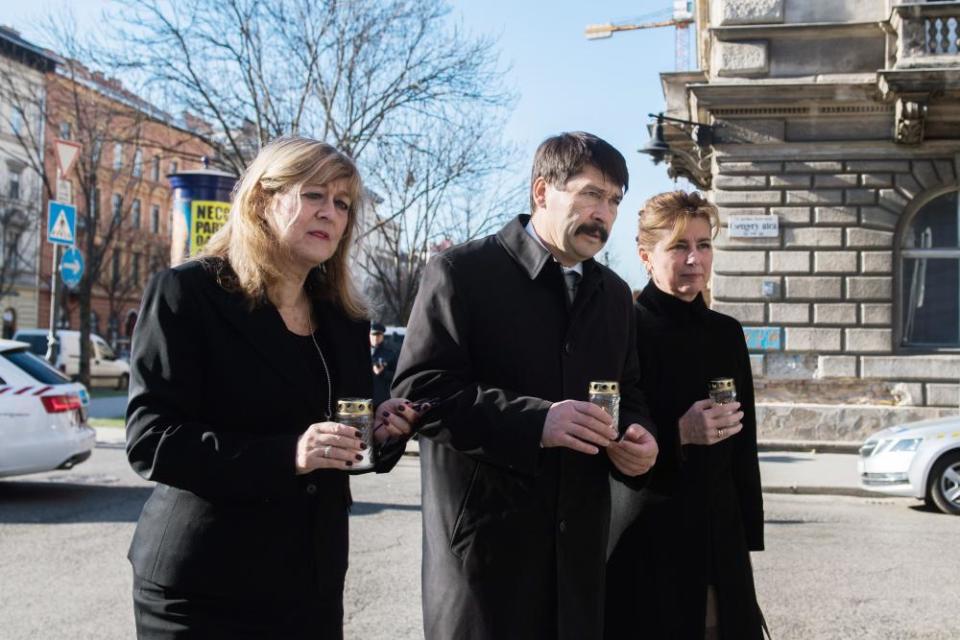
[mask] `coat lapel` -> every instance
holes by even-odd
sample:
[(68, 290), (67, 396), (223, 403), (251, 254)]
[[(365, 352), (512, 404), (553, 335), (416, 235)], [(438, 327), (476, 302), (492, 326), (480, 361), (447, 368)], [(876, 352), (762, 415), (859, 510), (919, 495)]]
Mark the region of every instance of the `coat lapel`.
[(227, 323), (234, 327), (242, 336), (249, 347), (273, 367), (280, 376), (293, 387), (304, 391), (307, 398), (311, 398), (317, 394), (317, 390), (308, 387), (301, 372), (303, 359), (303, 355), (297, 351), (295, 342), (287, 334), (281, 318), (273, 305), (268, 303), (258, 305), (251, 310), (245, 297), (239, 293), (226, 291), (212, 278), (206, 288), (206, 292), (216, 309)]

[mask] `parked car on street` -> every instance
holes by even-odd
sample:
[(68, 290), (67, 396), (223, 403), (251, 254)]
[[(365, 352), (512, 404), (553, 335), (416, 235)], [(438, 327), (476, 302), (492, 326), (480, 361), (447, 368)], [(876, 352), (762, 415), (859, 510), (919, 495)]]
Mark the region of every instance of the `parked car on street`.
[(95, 432), (87, 423), (88, 393), (82, 384), (71, 382), (67, 377), (30, 351), (27, 344), (9, 340), (0, 340), (0, 477), (71, 468), (89, 458), (95, 445)]
[(885, 429), (870, 436), (861, 447), (858, 468), (862, 487), (868, 490), (894, 495), (916, 497), (948, 514), (960, 515), (960, 416), (950, 416), (943, 418), (921, 421)]
[[(130, 376), (130, 368), (128, 362), (117, 357), (110, 345), (100, 335), (90, 334), (90, 384), (95, 387), (110, 387), (122, 390), (128, 387)], [(78, 379), (80, 366), (80, 332), (76, 330), (57, 330), (57, 336), (60, 348), (55, 367), (73, 380)], [(42, 358), (46, 355), (48, 329), (22, 329), (14, 334), (13, 339), (28, 343), (32, 352)]]

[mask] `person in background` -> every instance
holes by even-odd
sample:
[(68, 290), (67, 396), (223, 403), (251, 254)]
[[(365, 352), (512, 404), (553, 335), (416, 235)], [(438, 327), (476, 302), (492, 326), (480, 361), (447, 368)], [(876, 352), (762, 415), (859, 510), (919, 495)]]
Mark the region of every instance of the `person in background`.
[[(629, 287), (609, 269), (592, 259), (609, 237), (628, 178), (625, 160), (611, 145), (591, 134), (576, 132), (550, 137), (537, 148), (531, 178), (531, 215), (518, 215), (497, 234), (444, 251), (429, 261), (412, 312), (394, 383), (394, 393), (433, 404), (419, 429), (423, 496), (423, 615), (426, 640), (593, 639), (602, 637), (603, 592), (610, 509), (610, 476), (632, 484), (654, 464), (657, 448), (639, 384), (632, 303)], [(620, 381), (622, 392), (618, 425), (603, 409), (587, 401), (590, 381)]]
[(375, 321), (371, 326), (369, 338), (370, 342), (373, 378), (373, 398), (375, 403), (380, 403), (390, 397), (390, 389), (396, 369), (398, 354), (391, 346), (385, 343), (385, 325)]
[[(364, 308), (350, 278), (348, 257), (363, 192), (359, 175), (351, 159), (326, 143), (291, 136), (267, 144), (249, 166), (236, 187), (228, 222), (209, 242), (202, 256), (156, 275), (147, 287), (134, 337), (125, 449), (133, 470), (156, 485), (140, 516), (128, 555), (133, 567), (133, 597), (137, 636), (144, 639), (225, 638), (341, 639), (348, 542), (349, 472), (366, 447), (356, 429), (334, 421), (338, 398), (372, 396), (372, 375)], [(397, 461), (418, 414), (401, 399), (386, 401), (377, 408), (374, 438), (378, 472), (388, 471)]]
[[(637, 346), (643, 378), (643, 388), (660, 433), (661, 454), (643, 492), (639, 518), (622, 534), (608, 564), (606, 637), (610, 639), (755, 640), (762, 637), (763, 619), (757, 603), (749, 552), (763, 550), (763, 509), (757, 449), (754, 393), (750, 362), (742, 327), (735, 319), (708, 309), (703, 295), (712, 266), (712, 242), (719, 226), (716, 208), (697, 193), (663, 193), (648, 199), (639, 217), (638, 253), (651, 279), (637, 300)], [(709, 381), (720, 378), (734, 380), (737, 401), (719, 404), (709, 397)]]

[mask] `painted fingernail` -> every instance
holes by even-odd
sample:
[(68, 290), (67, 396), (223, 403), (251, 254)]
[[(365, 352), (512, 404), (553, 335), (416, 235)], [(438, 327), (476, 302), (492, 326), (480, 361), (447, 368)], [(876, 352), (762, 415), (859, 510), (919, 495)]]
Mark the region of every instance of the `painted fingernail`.
[(365, 443), (361, 443), (360, 445), (360, 449), (363, 450), (367, 449), (367, 445)]
[(358, 430), (356, 430), (355, 433), (355, 437), (359, 439), (362, 438), (362, 432)]
[[(358, 454), (354, 456), (357, 461), (362, 461), (363, 458), (364, 457)], [(350, 464), (352, 464), (351, 462)]]
[(382, 417), (386, 418), (389, 417), (390, 413), (388, 411), (384, 411), (383, 413), (382, 411)]
[(346, 461), (346, 466), (353, 466), (353, 462), (351, 461)]

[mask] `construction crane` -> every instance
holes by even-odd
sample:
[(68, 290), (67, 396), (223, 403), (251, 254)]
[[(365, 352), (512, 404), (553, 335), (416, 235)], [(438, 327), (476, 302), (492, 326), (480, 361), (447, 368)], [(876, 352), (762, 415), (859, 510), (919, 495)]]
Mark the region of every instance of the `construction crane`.
[[(684, 71), (689, 69), (689, 28), (694, 22), (692, 7), (692, 0), (673, 0), (672, 18), (656, 21), (633, 24), (623, 23), (613, 23), (588, 25), (585, 30), (586, 39), (599, 39), (608, 38), (618, 31), (628, 31), (672, 26), (675, 27), (675, 67), (677, 71)], [(644, 19), (664, 15), (667, 9), (639, 18)]]

